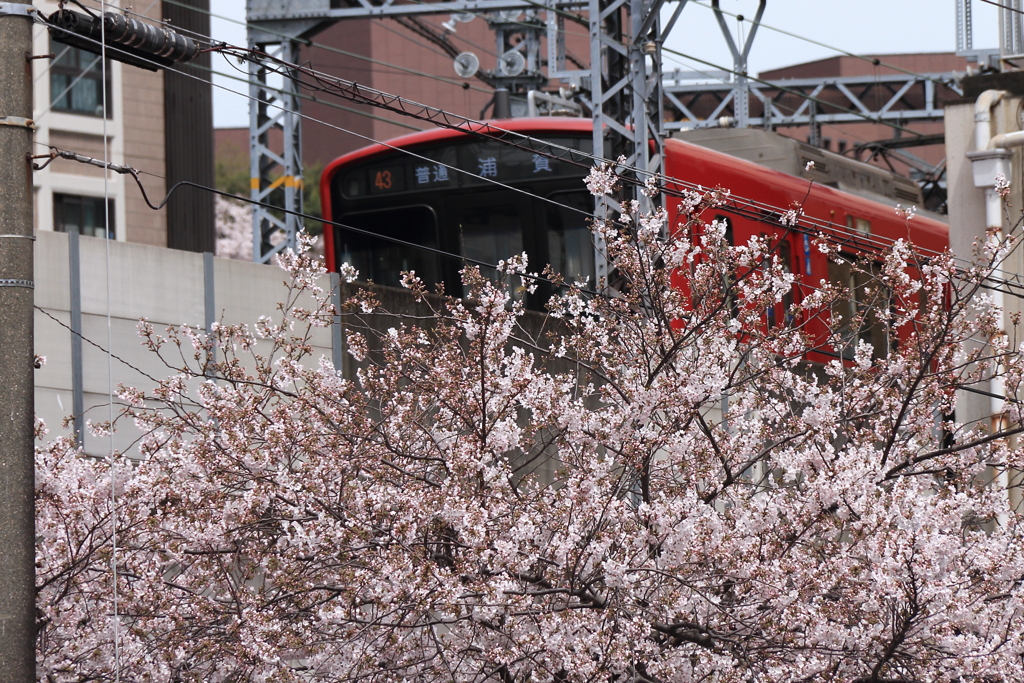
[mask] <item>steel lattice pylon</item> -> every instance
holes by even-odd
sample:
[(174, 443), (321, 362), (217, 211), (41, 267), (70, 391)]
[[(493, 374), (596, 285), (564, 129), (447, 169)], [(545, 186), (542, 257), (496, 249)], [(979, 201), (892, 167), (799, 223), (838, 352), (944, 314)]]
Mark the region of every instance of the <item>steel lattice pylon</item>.
[[(548, 12), (549, 78), (564, 78), (586, 91), (581, 98), (593, 108), (595, 156), (622, 157), (642, 175), (662, 173), (663, 101), (661, 82), (661, 44), (687, 0), (676, 0), (676, 9), (664, 32), (658, 19), (666, 0), (548, 0), (541, 5), (531, 0), (453, 0), (432, 3), (368, 5), (334, 9), (325, 0), (248, 0), (249, 46), (292, 63), (297, 63), (297, 39), (314, 34), (321, 28), (342, 18), (362, 16), (397, 16), (464, 12), (493, 13), (504, 10), (526, 10), (533, 17), (540, 8)], [(250, 109), (251, 195), (254, 200), (285, 209), (281, 213), (260, 205), (254, 208), (254, 261), (266, 262), (282, 249), (293, 247), (302, 223), (292, 212), (302, 212), (302, 172), (297, 84), (291, 79), (282, 79), (280, 85), (268, 83), (268, 69), (251, 61)], [(559, 34), (568, 10), (589, 10), (591, 35), (591, 68), (565, 72), (564, 40)], [(281, 152), (270, 148), (270, 130), (280, 127), (285, 141)], [(597, 245), (599, 278), (606, 275), (602, 245)], [(607, 210), (617, 208), (613, 203), (598, 206), (598, 215), (607, 215)], [(284, 236), (275, 246), (270, 238), (276, 233)], [(528, 59), (540, 50), (536, 46), (526, 54)], [(637, 195), (646, 206), (650, 201)], [(530, 73), (537, 67), (528, 63)]]
[[(295, 79), (282, 78), (280, 84), (268, 83), (269, 72), (263, 65), (250, 60), (250, 146), (251, 198), (258, 202), (282, 207), (285, 211), (278, 214), (265, 206), (253, 204), (253, 261), (263, 263), (269, 262), (280, 250), (296, 247), (296, 235), (302, 229), (303, 185), (298, 87)], [(249, 47), (272, 55), (288, 63), (296, 63), (298, 54), (298, 44), (294, 41), (285, 41), (277, 44), (251, 43)], [(283, 144), (280, 150), (272, 150), (270, 135), (274, 128), (282, 129)], [(282, 238), (274, 241), (275, 235)]]
[[(687, 1), (676, 0), (676, 6), (665, 28), (661, 27), (660, 14), (667, 0), (590, 0), (589, 10), (591, 58), (590, 91), (593, 126), (593, 154), (611, 159), (625, 158), (625, 166), (637, 169), (638, 180), (643, 181), (647, 176), (663, 174), (664, 115), (662, 85), (661, 46)], [(594, 245), (598, 281), (609, 276), (604, 245), (598, 242)], [(620, 208), (611, 199), (600, 199), (595, 214), (599, 219)], [(638, 188), (634, 197), (645, 211), (652, 209), (652, 201), (640, 193)]]

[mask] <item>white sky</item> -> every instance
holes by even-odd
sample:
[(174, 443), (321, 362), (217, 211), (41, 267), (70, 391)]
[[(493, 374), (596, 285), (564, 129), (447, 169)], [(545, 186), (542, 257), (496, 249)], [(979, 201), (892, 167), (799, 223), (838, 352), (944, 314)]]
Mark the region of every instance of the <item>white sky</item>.
[[(772, 31), (768, 25), (847, 51), (860, 54), (883, 53), (941, 52), (955, 49), (955, 0), (768, 0), (761, 27), (755, 37), (749, 61), (749, 71), (753, 73), (836, 55), (836, 51)], [(695, 2), (710, 4), (710, 0), (691, 0), (682, 13), (667, 44), (670, 48), (731, 69), (731, 56), (711, 10)], [(248, 125), (248, 98), (214, 87), (214, 123), (216, 127), (244, 127)], [(974, 47), (998, 47), (997, 9), (978, 0), (974, 0)], [(245, 28), (239, 24), (212, 18), (211, 32), (214, 38), (238, 45), (245, 45)], [(245, 0), (211, 0), (211, 12), (241, 21), (245, 18)], [(757, 6), (757, 0), (721, 0), (721, 9), (753, 19)], [(705, 69), (710, 67), (665, 55), (665, 69)], [(245, 83), (216, 77), (214, 82), (235, 90), (246, 91)], [(213, 57), (215, 69), (226, 70), (222, 58)], [(743, 29), (748, 31), (751, 25), (746, 20)], [(735, 32), (736, 20), (729, 19)]]

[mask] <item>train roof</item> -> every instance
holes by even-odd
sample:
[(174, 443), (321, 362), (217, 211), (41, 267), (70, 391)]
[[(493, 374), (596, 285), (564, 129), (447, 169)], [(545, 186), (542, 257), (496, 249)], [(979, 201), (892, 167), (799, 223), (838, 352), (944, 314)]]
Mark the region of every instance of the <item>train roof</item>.
[(394, 148), (404, 148), (442, 141), (460, 138), (473, 131), (484, 129), (490, 125), (513, 132), (525, 134), (560, 133), (583, 133), (590, 135), (593, 129), (591, 120), (572, 117), (537, 117), (487, 121), (481, 122), (482, 125), (458, 129), (440, 128), (413, 133), (389, 140), (386, 144), (374, 143), (335, 159), (324, 170), (324, 177), (328, 176), (336, 167), (371, 158), (392, 152)]
[(800, 205), (805, 216), (833, 224), (838, 231), (848, 232), (845, 216), (836, 213), (841, 208), (843, 213), (866, 219), (888, 227), (874, 235), (890, 240), (905, 238), (917, 246), (938, 254), (948, 246), (948, 224), (926, 216), (916, 215), (908, 226), (894, 229), (897, 222), (894, 209), (882, 200), (851, 193), (757, 164), (753, 162), (677, 139), (667, 139), (665, 143), (666, 167), (672, 167), (674, 156), (685, 157), (684, 161), (695, 174), (706, 174), (709, 180), (704, 186), (712, 188), (719, 185), (739, 200), (747, 198), (769, 203), (784, 210), (790, 208), (784, 197), (788, 197)]

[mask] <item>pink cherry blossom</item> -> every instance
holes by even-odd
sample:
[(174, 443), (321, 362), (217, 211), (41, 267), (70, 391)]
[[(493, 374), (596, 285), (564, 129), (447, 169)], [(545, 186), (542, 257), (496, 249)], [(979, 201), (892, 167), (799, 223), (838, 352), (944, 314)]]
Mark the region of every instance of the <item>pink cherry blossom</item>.
[[(1024, 554), (1019, 515), (1009, 507), (999, 473), (1024, 467), (1022, 450), (1010, 436), (1024, 430), (1016, 397), (1024, 372), (1023, 352), (1008, 341), (984, 284), (1004, 251), (965, 270), (947, 253), (924, 260), (904, 241), (869, 262), (852, 264), (892, 308), (840, 317), (851, 295), (840, 283), (804, 282), (784, 269), (770, 236), (731, 247), (721, 225), (700, 223), (701, 211), (727, 194), (695, 191), (676, 226), (660, 211), (595, 224), (618, 278), (601, 296), (567, 285), (542, 314), (528, 313), (513, 291), (528, 274), (525, 256), (506, 260), (494, 281), (466, 267), (467, 299), (441, 298), (415, 276), (404, 278), (414, 309), (386, 311), (374, 291), (351, 290), (342, 311), (353, 370), (346, 376), (313, 352), (311, 332), (337, 315), (321, 286), (324, 267), (306, 252), (281, 257), (293, 280), (278, 317), (202, 332), (141, 325), (144, 342), (175, 369), (158, 386), (121, 389), (122, 416), (145, 430), (134, 459), (91, 460), (63, 438), (37, 452), (39, 677), (54, 682), (328, 681), (750, 683), (1011, 682), (1024, 680)], [(1001, 434), (954, 420), (959, 390), (999, 374), (1009, 396)], [(886, 356), (855, 334), (866, 324), (883, 325), (891, 342)], [(596, 193), (608, 193), (618, 182), (609, 169), (596, 169), (587, 182)], [(764, 311), (789, 301), (786, 319), (770, 327)], [(117, 629), (113, 616), (113, 566), (117, 566)]]

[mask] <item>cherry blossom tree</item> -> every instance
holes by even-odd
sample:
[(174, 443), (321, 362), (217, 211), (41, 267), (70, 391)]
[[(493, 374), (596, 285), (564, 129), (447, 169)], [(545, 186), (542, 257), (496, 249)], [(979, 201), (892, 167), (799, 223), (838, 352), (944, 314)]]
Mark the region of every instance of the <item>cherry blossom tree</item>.
[(214, 199), (215, 205), (216, 253), (218, 257), (250, 261), (252, 260), (252, 225), (251, 208), (242, 202), (237, 200), (215, 195)]
[[(150, 348), (181, 367), (155, 388), (122, 388), (123, 415), (144, 429), (140, 460), (90, 460), (59, 438), (38, 452), (39, 676), (48, 681), (381, 681), (541, 683), (578, 681), (907, 683), (929, 681), (1005, 683), (1024, 680), (1024, 555), (1019, 518), (995, 480), (1024, 461), (1012, 437), (1024, 429), (1018, 403), (1007, 400), (1002, 431), (954, 421), (958, 390), (998, 375), (1012, 400), (1024, 372), (1024, 354), (1011, 345), (984, 282), (1012, 245), (996, 238), (979, 245), (979, 266), (963, 269), (949, 254), (924, 257), (903, 241), (854, 265), (890, 305), (840, 316), (851, 293), (830, 282), (801, 282), (784, 268), (769, 237), (730, 247), (722, 224), (699, 220), (724, 195), (717, 191), (687, 196), (682, 216), (643, 215), (628, 201), (618, 221), (595, 224), (621, 285), (613, 295), (531, 271), (524, 256), (501, 263), (495, 280), (466, 267), (467, 299), (443, 296), (409, 273), (404, 282), (422, 314), (386, 311), (372, 289), (353, 294), (344, 307), (348, 349), (357, 370), (346, 377), (311, 351), (311, 329), (330, 324), (335, 312), (318, 284), (324, 268), (306, 253), (282, 257), (293, 278), (279, 317), (213, 331), (141, 329)], [(540, 327), (513, 293), (546, 277), (560, 285)], [(881, 324), (892, 347), (884, 355), (850, 331)], [(607, 167), (591, 173), (591, 190), (611, 193), (617, 181)], [(787, 316), (769, 326), (764, 310), (787, 303)], [(822, 238), (817, 247), (839, 260), (840, 253)]]

